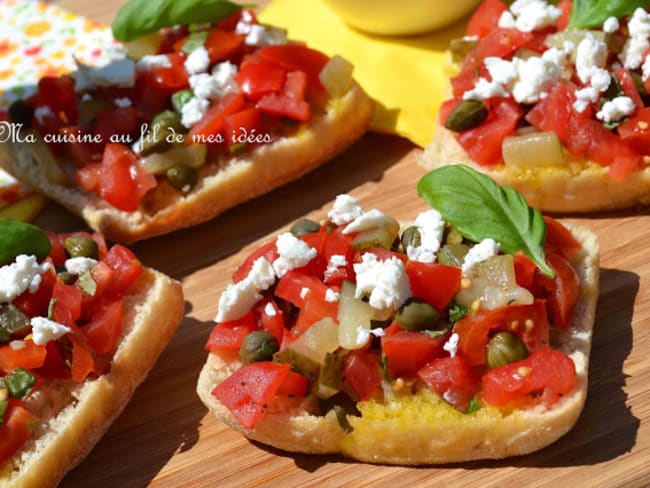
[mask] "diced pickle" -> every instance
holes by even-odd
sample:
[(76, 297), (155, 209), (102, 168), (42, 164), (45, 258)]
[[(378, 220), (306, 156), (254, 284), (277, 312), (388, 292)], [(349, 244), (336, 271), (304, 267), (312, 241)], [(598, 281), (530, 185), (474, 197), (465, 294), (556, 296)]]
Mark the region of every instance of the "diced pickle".
[(329, 398), (338, 393), (341, 387), (342, 370), (343, 368), (345, 354), (340, 352), (328, 353), (325, 356), (323, 365), (321, 368), (316, 389), (316, 396), (323, 399)]
[(10, 340), (12, 334), (23, 334), (28, 332), (30, 328), (30, 321), (28, 317), (16, 307), (14, 305), (8, 304), (0, 307), (0, 337), (3, 342), (6, 342)]
[(506, 166), (520, 168), (533, 168), (545, 165), (565, 165), (565, 160), (561, 142), (555, 132), (550, 131), (548, 132), (536, 132), (515, 136), (509, 136), (504, 139), (502, 146), (503, 159)]
[(154, 174), (164, 174), (170, 168), (182, 161), (184, 165), (197, 169), (205, 164), (207, 156), (207, 146), (202, 144), (197, 144), (187, 145), (183, 144), (174, 146), (170, 149), (162, 153), (154, 153), (139, 160), (139, 163), (145, 171)]
[(469, 246), (465, 244), (445, 244), (437, 253), (437, 259), (440, 264), (457, 267), (461, 267), (464, 260), (465, 256), (469, 250)]
[(289, 364), (298, 371), (309, 376), (319, 367), (319, 363), (309, 358), (289, 347), (286, 347), (273, 355), (273, 360), (276, 362)]

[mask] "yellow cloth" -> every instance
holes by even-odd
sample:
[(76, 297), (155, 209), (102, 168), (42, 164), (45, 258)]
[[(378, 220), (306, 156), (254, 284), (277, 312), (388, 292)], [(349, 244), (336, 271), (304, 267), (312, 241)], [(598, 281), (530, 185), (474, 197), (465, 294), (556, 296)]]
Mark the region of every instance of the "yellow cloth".
[(445, 29), (427, 35), (412, 37), (384, 37), (365, 34), (350, 28), (325, 5), (317, 0), (275, 0), (259, 15), (262, 22), (287, 28), (290, 38), (307, 42), (309, 46), (322, 51), (329, 55), (339, 54), (355, 65), (354, 77), (378, 104), (372, 130), (402, 135), (421, 147), (430, 143), (435, 125), (437, 111), (441, 103), (448, 97), (449, 89), (445, 67), (449, 61), (445, 52), (451, 39), (464, 36), (465, 20)]

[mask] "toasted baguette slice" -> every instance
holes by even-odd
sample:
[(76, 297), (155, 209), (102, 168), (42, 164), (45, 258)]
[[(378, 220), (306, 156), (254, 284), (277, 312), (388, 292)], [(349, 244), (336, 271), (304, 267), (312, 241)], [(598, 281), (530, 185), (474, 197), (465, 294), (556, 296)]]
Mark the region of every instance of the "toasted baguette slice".
[(0, 487), (43, 488), (56, 486), (66, 473), (82, 461), (125, 407), (137, 386), (141, 383), (174, 333), (182, 318), (184, 307), (182, 291), (179, 283), (163, 274), (146, 267), (124, 299), (124, 317), (122, 337), (111, 363), (109, 372), (95, 379), (88, 380), (64, 391), (47, 391), (52, 396), (64, 395), (72, 398), (59, 413), (49, 418), (41, 418), (45, 423), (43, 433), (35, 439), (31, 439), (4, 469), (0, 474)]
[(362, 417), (347, 416), (353, 430), (348, 435), (339, 425), (332, 410), (325, 416), (314, 415), (310, 400), (273, 400), (267, 413), (252, 430), (244, 429), (227, 408), (211, 394), (214, 387), (232, 374), (241, 364), (236, 356), (210, 354), (200, 374), (197, 389), (200, 398), (220, 420), (249, 438), (288, 451), (308, 453), (339, 453), (361, 461), (390, 464), (435, 464), (504, 457), (529, 453), (551, 444), (571, 429), (580, 414), (586, 397), (589, 353), (598, 292), (599, 268), (599, 249), (595, 236), (585, 228), (569, 227), (584, 247), (574, 263), (580, 278), (580, 300), (569, 332), (553, 338), (553, 346), (568, 354), (576, 364), (577, 384), (575, 391), (550, 409), (540, 406), (526, 410), (516, 410), (507, 414), (496, 408), (484, 407), (472, 414), (465, 414), (456, 410), (434, 393), (427, 390), (413, 395), (397, 396), (383, 404), (373, 401), (357, 403)]
[(528, 204), (544, 212), (560, 213), (605, 211), (650, 204), (650, 167), (634, 172), (621, 181), (612, 180), (608, 168), (582, 158), (576, 158), (565, 152), (567, 162), (565, 166), (543, 165), (533, 168), (515, 168), (500, 164), (493, 166), (483, 166), (473, 161), (456, 140), (452, 132), (438, 125), (432, 142), (424, 151), (420, 157), (420, 164), (428, 170), (451, 164), (464, 164), (491, 177), (497, 184), (513, 187), (525, 197)]
[(14, 158), (0, 158), (8, 171), (72, 212), (84, 218), (90, 227), (101, 232), (109, 239), (117, 242), (128, 243), (201, 223), (213, 218), (226, 210), (298, 178), (328, 161), (341, 152), (362, 135), (370, 125), (375, 105), (358, 85), (354, 84), (350, 90), (340, 97), (331, 99), (324, 114), (315, 116), (310, 124), (293, 135), (281, 137), (273, 142), (259, 147), (248, 153), (242, 158), (232, 157), (205, 167), (197, 185), (185, 196), (174, 190), (160, 195), (156, 200), (141, 204), (139, 209), (133, 212), (120, 211), (95, 195), (86, 193), (75, 187), (68, 187), (49, 181), (30, 150), (30, 144), (13, 144)]

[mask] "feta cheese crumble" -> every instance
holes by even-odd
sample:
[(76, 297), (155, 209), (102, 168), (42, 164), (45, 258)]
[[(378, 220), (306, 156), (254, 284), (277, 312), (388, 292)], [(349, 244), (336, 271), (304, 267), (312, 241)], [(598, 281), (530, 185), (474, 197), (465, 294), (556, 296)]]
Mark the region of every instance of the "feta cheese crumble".
[(123, 98), (116, 98), (114, 101), (114, 105), (119, 108), (127, 108), (132, 106), (132, 102), (130, 98), (126, 97), (121, 97)]
[(343, 229), (342, 234), (349, 234), (355, 232), (360, 232), (383, 227), (387, 221), (386, 215), (378, 209), (372, 209), (357, 217)]
[(316, 249), (312, 248), (305, 242), (295, 237), (292, 233), (287, 232), (279, 235), (276, 241), (276, 246), (279, 256), (272, 264), (277, 276), (282, 277), (289, 270), (307, 265), (310, 261), (316, 257), (317, 253)]
[(276, 276), (273, 268), (270, 262), (265, 257), (260, 257), (255, 260), (247, 277), (249, 279), (254, 283), (257, 290), (268, 290), (275, 282)]
[(181, 123), (188, 129), (192, 127), (204, 117), (209, 108), (209, 101), (202, 98), (193, 97), (188, 102), (184, 104), (181, 110)]
[(227, 61), (215, 66), (211, 74), (205, 73), (196, 74), (189, 77), (189, 84), (196, 97), (202, 99), (217, 99), (228, 93), (238, 91), (239, 87), (234, 78), (237, 72), (237, 66)]
[(643, 55), (650, 46), (650, 13), (646, 12), (642, 7), (637, 8), (628, 22), (628, 28), (629, 36), (624, 46), (619, 58), (623, 63), (625, 68), (630, 69), (636, 69), (640, 67), (643, 60)]
[(41, 274), (52, 268), (51, 263), (47, 262), (40, 264), (35, 256), (22, 254), (17, 256), (13, 263), (0, 267), (0, 303), (10, 302), (27, 290), (31, 293), (35, 293), (39, 288), (41, 281)]
[(487, 238), (470, 248), (464, 259), (462, 267), (462, 272), (465, 273), (474, 265), (498, 254), (500, 245), (493, 239)]
[(302, 298), (304, 300), (310, 292), (310, 289), (307, 287), (303, 287), (300, 292), (300, 298)]
[(325, 296), (325, 300), (328, 302), (336, 302), (340, 299), (340, 294), (329, 288), (326, 291)]
[(606, 33), (613, 33), (619, 30), (620, 26), (619, 22), (617, 18), (613, 16), (612, 16), (608, 18), (607, 18), (603, 24), (602, 30)]
[(114, 60), (103, 66), (99, 67), (95, 67), (83, 64), (75, 58), (75, 62), (77, 66), (77, 71), (75, 75), (75, 91), (81, 91), (92, 90), (98, 87), (118, 87), (129, 88), (134, 86), (135, 82), (135, 62), (127, 58)]
[(158, 55), (146, 55), (136, 62), (136, 70), (141, 72), (148, 71), (161, 68), (170, 68), (172, 65), (170, 60), (168, 56), (164, 54)]
[(391, 307), (397, 309), (407, 301), (412, 295), (408, 278), (405, 271), (403, 262), (394, 256), (389, 259), (381, 261), (373, 253), (364, 253), (361, 262), (353, 265), (357, 280), (355, 296), (358, 299), (368, 294), (370, 306), (376, 309), (383, 309)]
[(328, 217), (335, 225), (343, 225), (352, 222), (363, 214), (363, 210), (356, 199), (350, 195), (342, 194), (336, 197), (333, 207), (328, 213)]
[(355, 342), (360, 348), (367, 344), (370, 339), (370, 336), (381, 337), (385, 335), (385, 331), (381, 328), (369, 329), (360, 325), (356, 328), (356, 335)]
[(77, 275), (80, 275), (97, 265), (98, 261), (92, 258), (84, 257), (73, 257), (75, 258), (70, 258), (65, 261), (64, 265), (67, 272)]
[(191, 75), (197, 74), (201, 73), (206, 72), (210, 65), (210, 61), (209, 54), (207, 50), (204, 46), (200, 46), (189, 54), (184, 63), (184, 67), (187, 73)]
[(459, 336), (457, 333), (453, 333), (449, 338), (445, 344), (443, 346), (443, 350), (444, 350), (450, 353), (451, 357), (454, 357), (457, 353), (459, 340)]
[(286, 31), (275, 27), (257, 24), (250, 26), (245, 39), (245, 44), (251, 46), (263, 47), (264, 46), (286, 44), (287, 40)]
[(633, 113), (635, 109), (635, 105), (632, 99), (626, 96), (618, 96), (611, 100), (604, 103), (600, 111), (596, 115), (597, 118), (607, 123), (617, 122), (629, 115)]
[(50, 341), (59, 339), (68, 333), (72, 332), (72, 329), (64, 325), (46, 318), (44, 317), (33, 317), (30, 322), (32, 329), (32, 339), (35, 344), (42, 346), (46, 345)]
[(347, 266), (347, 261), (344, 255), (332, 255), (329, 260), (327, 264), (326, 271), (325, 269), (324, 276), (326, 277), (330, 276), (337, 272), (338, 269)]
[(433, 263), (436, 259), (436, 254), (440, 247), (445, 227), (445, 222), (439, 212), (435, 208), (421, 213), (416, 218), (414, 224), (417, 228), (420, 235), (420, 245), (416, 247), (408, 245), (406, 250), (407, 255), (410, 260), (428, 263)]
[(505, 11), (499, 19), (498, 26), (502, 28), (515, 28), (522, 32), (532, 32), (555, 24), (562, 14), (561, 9), (542, 0), (516, 0), (510, 7), (509, 11)]
[(215, 320), (217, 323), (239, 319), (244, 316), (262, 297), (257, 291), (254, 282), (250, 279), (246, 278), (238, 283), (229, 284), (220, 297), (218, 305), (218, 310)]
[(264, 312), (267, 316), (272, 317), (276, 316), (277, 314), (275, 308), (271, 302), (269, 302), (265, 305), (264, 310)]

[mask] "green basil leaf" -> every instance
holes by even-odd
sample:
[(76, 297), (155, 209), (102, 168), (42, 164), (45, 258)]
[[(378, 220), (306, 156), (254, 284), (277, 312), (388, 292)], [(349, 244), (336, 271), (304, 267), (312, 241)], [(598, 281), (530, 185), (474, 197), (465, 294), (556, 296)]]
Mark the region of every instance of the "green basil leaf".
[(642, 0), (574, 0), (570, 17), (569, 28), (582, 29), (596, 27), (601, 27), (605, 20), (610, 17), (622, 18), (631, 15), (638, 7), (647, 8), (650, 2)]
[(512, 188), (499, 186), (487, 176), (463, 165), (450, 165), (431, 171), (420, 180), (417, 188), (418, 194), (434, 208), (466, 238), (475, 242), (479, 242), (486, 238), (491, 238), (498, 242), (502, 251), (509, 254), (514, 254), (520, 251), (533, 260), (541, 271), (548, 276), (554, 276), (554, 272), (546, 262), (543, 246), (546, 234), (546, 226), (541, 213), (528, 205), (522, 195)]
[(118, 13), (112, 24), (112, 31), (115, 38), (123, 42), (127, 42), (167, 27), (190, 24), (211, 23), (221, 20), (242, 9), (243, 6), (226, 0), (129, 0)]
[(468, 308), (454, 301), (450, 307), (449, 307), (448, 311), (449, 323), (453, 324), (463, 318), (468, 314), (469, 310)]

